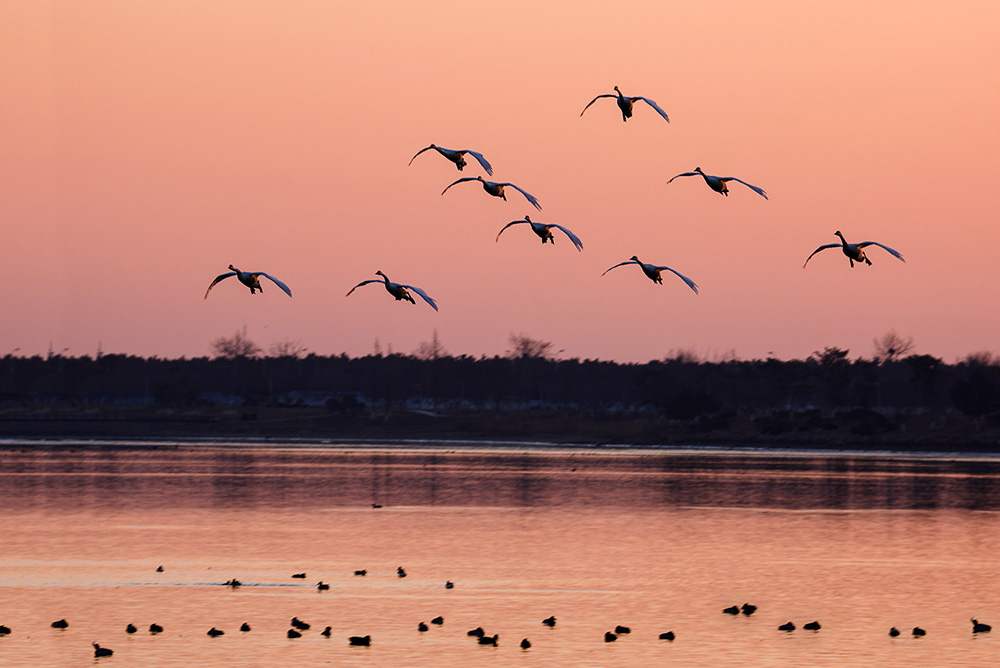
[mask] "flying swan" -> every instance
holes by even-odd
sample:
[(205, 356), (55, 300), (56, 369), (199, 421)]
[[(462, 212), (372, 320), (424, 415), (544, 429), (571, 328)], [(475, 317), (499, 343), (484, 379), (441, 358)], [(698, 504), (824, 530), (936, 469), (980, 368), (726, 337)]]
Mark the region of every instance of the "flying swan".
[(729, 192), (727, 185), (727, 181), (738, 181), (766, 199), (768, 199), (766, 192), (763, 189), (748, 183), (736, 177), (721, 177), (705, 174), (700, 167), (696, 167), (695, 171), (679, 174), (673, 177), (667, 182), (668, 184), (677, 178), (689, 176), (702, 176), (709, 187), (713, 190), (727, 197)]
[(207, 299), (209, 293), (215, 285), (224, 279), (232, 276), (236, 276), (240, 282), (250, 289), (251, 294), (255, 294), (255, 291), (263, 292), (262, 287), (259, 281), (259, 277), (263, 276), (269, 279), (273, 282), (290, 297), (293, 295), (287, 285), (278, 279), (264, 272), (242, 272), (231, 264), (227, 267), (232, 271), (220, 275), (215, 278), (206, 291), (204, 299)]
[(633, 105), (636, 100), (640, 100), (648, 104), (662, 117), (669, 123), (669, 118), (666, 112), (658, 106), (656, 102), (645, 97), (639, 96), (628, 97), (623, 95), (617, 86), (614, 86), (615, 94), (605, 94), (596, 96), (584, 109), (580, 115), (582, 118), (583, 113), (595, 102), (599, 99), (608, 97), (617, 98), (617, 104), (622, 114), (624, 123), (633, 115)]
[(845, 255), (849, 258), (852, 269), (855, 262), (859, 263), (864, 262), (868, 265), (872, 264), (866, 255), (863, 249), (868, 246), (872, 245), (879, 246), (901, 261), (905, 262), (904, 257), (896, 250), (880, 243), (871, 241), (867, 241), (856, 244), (849, 244), (839, 230), (833, 234), (840, 237), (842, 243), (836, 243), (826, 244), (819, 247), (808, 257), (802, 267), (805, 268), (809, 260), (817, 253), (825, 249), (840, 247)]
[(413, 291), (429, 304), (435, 311), (439, 310), (435, 300), (429, 296), (420, 288), (411, 285), (401, 284), (390, 282), (387, 276), (381, 270), (374, 272), (378, 275), (382, 276), (382, 279), (369, 279), (361, 282), (354, 286), (345, 296), (350, 296), (357, 288), (367, 284), (384, 282), (384, 286), (388, 293), (394, 297), (397, 301), (404, 300), (414, 304), (415, 302), (409, 291)]
[(541, 210), (541, 207), (537, 199), (532, 195), (518, 186), (512, 183), (501, 183), (484, 180), (480, 175), (476, 177), (467, 177), (461, 178), (452, 183), (442, 191), (442, 195), (453, 186), (459, 183), (469, 181), (480, 181), (485, 191), (492, 196), (499, 197), (507, 201), (504, 192), (505, 187), (509, 186), (519, 191), (536, 209)]
[(549, 224), (532, 221), (527, 214), (522, 220), (512, 221), (504, 226), (498, 233), (496, 238), (497, 242), (503, 231), (512, 226), (518, 224), (526, 223), (530, 225), (532, 231), (541, 238), (542, 245), (548, 242), (554, 244), (554, 238), (550, 229), (555, 228), (559, 229), (567, 235), (578, 251), (582, 251), (583, 245), (581, 240), (570, 230), (558, 224)]
[(488, 175), (493, 175), (493, 170), (490, 164), (481, 153), (467, 149), (463, 150), (453, 150), (440, 147), (432, 143), (431, 145), (418, 151), (413, 157), (408, 164), (411, 165), (414, 159), (422, 153), (429, 150), (433, 149), (452, 162), (456, 164), (458, 170), (462, 171), (467, 164), (464, 155), (469, 154), (476, 158)]
[(675, 274), (681, 279), (698, 295), (698, 287), (696, 283), (679, 272), (667, 266), (658, 266), (641, 262), (636, 256), (632, 256), (630, 259), (615, 265), (605, 271), (602, 276), (615, 268), (630, 264), (635, 264), (639, 265), (645, 275), (655, 283), (662, 284), (661, 271), (667, 270)]

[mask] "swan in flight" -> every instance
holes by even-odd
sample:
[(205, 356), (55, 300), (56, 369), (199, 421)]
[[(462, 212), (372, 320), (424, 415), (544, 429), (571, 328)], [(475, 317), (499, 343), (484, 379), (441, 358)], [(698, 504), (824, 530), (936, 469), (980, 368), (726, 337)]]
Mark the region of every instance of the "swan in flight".
[(525, 223), (529, 224), (533, 232), (540, 237), (543, 244), (547, 242), (554, 244), (554, 238), (550, 229), (555, 228), (559, 229), (567, 235), (579, 252), (582, 251), (583, 245), (581, 240), (570, 230), (558, 224), (548, 224), (531, 221), (527, 214), (522, 220), (513, 221), (504, 226), (498, 233), (496, 240), (498, 240), (503, 231), (513, 225)]
[(673, 269), (667, 266), (658, 266), (641, 262), (636, 256), (632, 256), (630, 259), (615, 265), (605, 271), (602, 276), (615, 268), (626, 265), (633, 264), (639, 265), (645, 275), (655, 283), (662, 284), (661, 271), (667, 270), (673, 273), (683, 280), (697, 295), (698, 293), (698, 286), (694, 281)]
[(633, 115), (633, 105), (636, 100), (640, 100), (648, 104), (661, 116), (669, 123), (669, 118), (666, 112), (654, 101), (645, 97), (639, 96), (628, 97), (623, 95), (617, 86), (614, 86), (615, 94), (608, 94), (598, 95), (585, 107), (580, 116), (595, 102), (599, 99), (610, 97), (617, 98), (617, 104), (622, 114), (624, 123)]
[(841, 248), (844, 254), (849, 258), (852, 269), (855, 262), (859, 263), (864, 262), (868, 265), (872, 264), (866, 255), (863, 249), (868, 246), (872, 245), (879, 246), (901, 261), (905, 262), (903, 256), (896, 250), (880, 243), (871, 241), (867, 241), (855, 244), (849, 244), (839, 230), (833, 234), (840, 237), (842, 243), (834, 243), (822, 245), (810, 254), (803, 266), (804, 269), (808, 262), (814, 255), (822, 250), (832, 248)]
[(263, 292), (262, 287), (259, 281), (259, 277), (263, 276), (269, 279), (273, 282), (291, 298), (292, 294), (288, 286), (278, 279), (264, 272), (242, 272), (231, 264), (229, 266), (230, 272), (222, 274), (215, 278), (206, 291), (204, 299), (207, 299), (209, 293), (215, 285), (224, 279), (232, 276), (236, 276), (240, 282), (249, 288), (252, 295), (257, 291)]
[(469, 154), (476, 158), (488, 175), (493, 175), (493, 170), (490, 164), (481, 153), (470, 150), (454, 150), (443, 148), (431, 143), (431, 145), (417, 152), (411, 159), (409, 164), (412, 164), (413, 160), (423, 152), (433, 149), (452, 162), (456, 164), (458, 170), (462, 171), (467, 164), (464, 155)]
[(532, 195), (513, 183), (501, 183), (485, 180), (480, 176), (475, 177), (467, 177), (461, 178), (452, 183), (441, 192), (442, 196), (450, 188), (459, 183), (469, 181), (480, 181), (485, 191), (492, 196), (499, 197), (507, 201), (504, 192), (505, 187), (509, 186), (519, 191), (536, 209), (541, 210), (541, 207), (537, 199)]
[(367, 284), (384, 282), (385, 289), (398, 301), (403, 300), (416, 304), (409, 291), (413, 291), (428, 303), (435, 311), (439, 310), (435, 300), (429, 296), (420, 288), (411, 285), (401, 284), (390, 282), (387, 276), (380, 270), (375, 273), (383, 277), (380, 279), (370, 279), (363, 281), (356, 285), (348, 292), (346, 296), (352, 294), (357, 288)]
[(721, 177), (705, 174), (700, 167), (696, 167), (695, 171), (679, 174), (673, 177), (667, 182), (668, 184), (677, 178), (689, 176), (702, 176), (709, 187), (713, 190), (727, 197), (729, 191), (726, 183), (729, 181), (736, 181), (748, 187), (752, 190), (766, 199), (768, 199), (766, 192), (761, 188), (750, 184), (735, 177)]

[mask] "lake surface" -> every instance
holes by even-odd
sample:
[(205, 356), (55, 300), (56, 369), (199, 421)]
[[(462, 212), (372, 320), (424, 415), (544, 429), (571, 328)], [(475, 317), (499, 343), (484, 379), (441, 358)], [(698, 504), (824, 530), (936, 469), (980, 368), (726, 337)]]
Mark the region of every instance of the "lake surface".
[[(502, 448), (387, 448), (219, 444), (5, 444), (0, 450), (0, 622), (13, 630), (0, 639), (0, 666), (145, 666), (602, 666), (996, 666), (1000, 660), (1000, 459), (707, 451), (633, 451)], [(481, 646), (465, 632), (479, 626), (500, 638), (498, 647)], [(313, 625), (300, 639), (285, 637), (293, 615)], [(748, 602), (760, 607), (751, 617), (725, 615), (722, 608)], [(989, 634), (972, 635), (970, 616), (999, 627)], [(619, 623), (633, 630), (611, 644), (602, 637)], [(114, 649), (113, 657), (93, 659), (93, 641)], [(350, 635), (371, 635), (371, 647), (349, 647)], [(800, 628), (789, 634), (775, 628), (788, 620)], [(817, 633), (800, 629), (814, 619), (823, 625)], [(48, 627), (62, 617), (70, 623), (65, 631)], [(205, 635), (211, 626), (226, 631), (216, 639)], [(672, 643), (657, 638), (668, 629), (677, 635)], [(558, 619), (554, 629), (540, 624), (550, 614)], [(154, 621), (165, 628), (156, 636), (146, 630)], [(221, 584), (233, 577), (244, 583), (236, 589)], [(893, 625), (904, 633), (894, 640), (886, 634)], [(909, 634), (918, 625), (928, 632), (920, 639)], [(331, 638), (318, 635), (329, 624)]]

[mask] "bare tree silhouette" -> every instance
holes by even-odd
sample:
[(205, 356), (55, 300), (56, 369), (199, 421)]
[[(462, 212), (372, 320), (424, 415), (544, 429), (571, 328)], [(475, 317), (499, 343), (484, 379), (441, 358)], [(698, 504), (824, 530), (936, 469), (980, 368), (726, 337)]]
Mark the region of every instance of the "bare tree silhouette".
[(522, 333), (519, 334), (511, 333), (509, 339), (511, 349), (507, 352), (509, 358), (516, 359), (550, 359), (555, 356), (552, 350), (553, 343), (532, 338)]
[(914, 349), (914, 339), (911, 337), (905, 339), (897, 334), (895, 330), (891, 330), (880, 337), (873, 339), (875, 354), (874, 361), (881, 364), (892, 363), (898, 361), (904, 357)]
[(211, 347), (216, 357), (231, 360), (253, 358), (259, 357), (262, 351), (261, 347), (247, 337), (245, 332), (238, 330), (232, 336), (228, 337), (222, 336), (212, 341)]

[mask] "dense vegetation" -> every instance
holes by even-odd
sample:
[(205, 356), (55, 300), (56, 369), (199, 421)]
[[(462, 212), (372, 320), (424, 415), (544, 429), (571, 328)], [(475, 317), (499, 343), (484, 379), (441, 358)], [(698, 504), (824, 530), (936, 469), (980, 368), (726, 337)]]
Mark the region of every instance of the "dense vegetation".
[(990, 355), (977, 355), (952, 365), (930, 355), (902, 355), (892, 347), (873, 359), (849, 359), (847, 350), (828, 348), (804, 360), (703, 361), (686, 354), (642, 364), (551, 358), (549, 344), (521, 337), (506, 357), (449, 357), (436, 342), (413, 355), (305, 356), (293, 347), (268, 357), (240, 343), (239, 336), (215, 342), (216, 358), (164, 359), (117, 355), (91, 357), (5, 357), (0, 360), (0, 433), (37, 432), (37, 421), (154, 417), (200, 419), (214, 432), (227, 422), (255, 423), (226, 427), (242, 433), (370, 433), (373, 428), (389, 436), (402, 434), (670, 443), (715, 441), (924, 443), (973, 442), (992, 450), (1000, 424), (1000, 367)]

